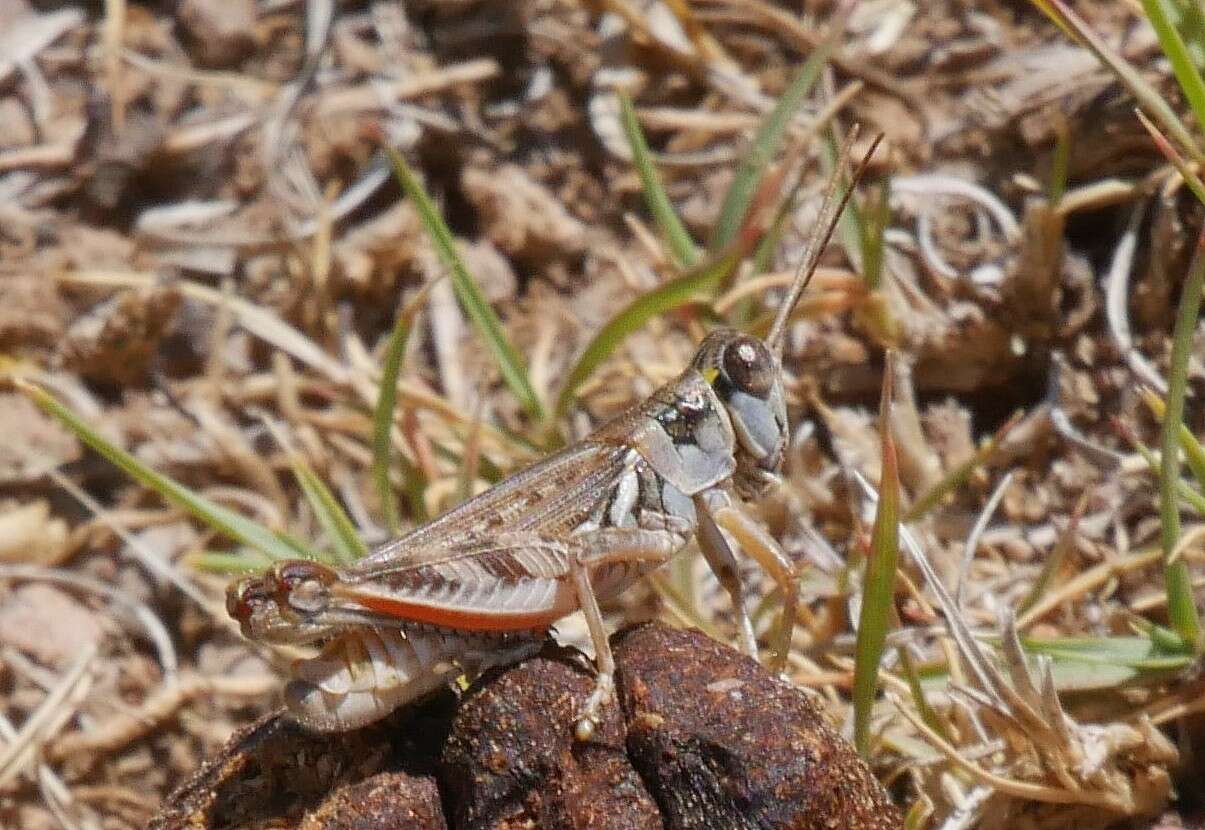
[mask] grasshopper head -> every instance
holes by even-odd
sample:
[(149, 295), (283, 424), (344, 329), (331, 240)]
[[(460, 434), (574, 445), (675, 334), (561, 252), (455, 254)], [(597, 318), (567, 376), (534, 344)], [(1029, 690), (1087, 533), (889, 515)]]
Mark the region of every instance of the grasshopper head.
[(331, 627), (312, 618), (325, 610), (329, 600), (328, 586), (335, 578), (334, 571), (318, 563), (305, 560), (281, 561), (264, 574), (239, 580), (227, 587), (226, 608), (231, 617), (240, 623), (244, 635), (252, 639), (278, 643), (303, 643), (323, 639), (331, 633)]
[(733, 478), (737, 490), (744, 498), (761, 494), (776, 480), (781, 468), (789, 432), (780, 363), (764, 342), (754, 336), (733, 330), (719, 330), (710, 334), (699, 347), (692, 364), (712, 386), (730, 417), (737, 440), (735, 454), (737, 465)]

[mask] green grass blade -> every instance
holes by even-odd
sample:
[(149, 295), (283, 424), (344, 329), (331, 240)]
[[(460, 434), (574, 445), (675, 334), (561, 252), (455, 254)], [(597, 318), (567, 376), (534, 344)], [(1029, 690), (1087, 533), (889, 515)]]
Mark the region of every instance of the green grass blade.
[(1051, 582), (1065, 560), (1069, 552), (1074, 546), (1082, 513), (1082, 505), (1077, 507), (1066, 530), (1060, 534), (1050, 554), (1045, 558), (1038, 576), (1029, 590), (1018, 605), (1016, 613), (1020, 618), (1044, 596)]
[(864, 759), (869, 753), (871, 716), (878, 683), (878, 673), (893, 612), (893, 601), (897, 572), (899, 540), (899, 492), (898, 461), (890, 424), (892, 389), (892, 362), (889, 351), (884, 374), (883, 402), (881, 411), (882, 471), (878, 502), (864, 578), (863, 595), (856, 640), (853, 694), (854, 718), (854, 746)]
[(536, 419), (542, 422), (548, 418), (545, 408), (531, 385), (525, 363), (507, 337), (497, 316), (480, 291), (456, 249), (453, 235), (417, 176), (398, 151), (386, 145), (397, 178), (406, 194), (413, 202), (424, 226), (431, 238), (440, 261), (448, 271), (452, 280), (455, 293), (463, 309), (478, 330), (496, 360), (504, 380), (526, 410)]
[[(1196, 480), (1199, 487), (1205, 490), (1205, 449), (1186, 424), (1180, 424), (1180, 441), (1185, 454), (1185, 459)], [(1140, 395), (1147, 406), (1160, 422), (1166, 417), (1166, 402), (1152, 390), (1148, 388), (1140, 391)]]
[[(1176, 484), (1177, 496), (1182, 500), (1200, 516), (1205, 517), (1205, 495), (1192, 488), (1188, 481), (1177, 479)], [(1157, 478), (1161, 475), (1161, 462), (1159, 458), (1149, 447), (1131, 438), (1131, 442), (1135, 448), (1144, 458)]]
[(652, 157), (629, 96), (621, 90), (618, 95), (621, 107), (621, 121), (633, 154), (633, 161), (641, 180), (643, 194), (650, 213), (668, 245), (676, 265), (684, 269), (694, 265), (698, 258), (698, 248), (674, 209), (655, 169)]
[(1176, 651), (1166, 651), (1150, 637), (1117, 637), (1022, 638), (1022, 643), (1027, 653), (1047, 655), (1065, 660), (1151, 670), (1162, 670), (1182, 668), (1191, 663), (1192, 656), (1181, 649)]
[(1199, 125), (1205, 126), (1205, 81), (1194, 62), (1187, 46), (1173, 22), (1173, 17), (1180, 17), (1166, 0), (1143, 0), (1143, 7), (1154, 29), (1163, 51), (1170, 63), (1174, 73)]
[[(430, 281), (399, 312), (387, 343), (373, 416), (373, 448), (372, 477), (387, 530), (394, 536), (399, 535), (401, 526), (391, 479), (392, 459), (392, 429), (396, 406), (398, 380), (410, 335), (412, 322), (436, 281)], [(420, 471), (399, 455), (407, 487), (407, 495), (413, 517), (422, 517), (421, 493), (426, 484)], [(414, 493), (417, 488), (417, 504)]]
[(260, 551), (273, 560), (299, 558), (319, 558), (319, 554), (300, 541), (282, 532), (274, 531), (193, 491), (172, 479), (145, 466), (132, 455), (111, 443), (88, 425), (85, 421), (43, 389), (27, 382), (17, 381), (17, 387), (40, 408), (61, 423), (82, 441), (132, 478), (229, 538)]
[(745, 155), (725, 196), (707, 248), (714, 254), (727, 248), (735, 240), (758, 190), (766, 167), (777, 152), (792, 121), (805, 99), (810, 93), (824, 66), (844, 34), (847, 12), (841, 12), (831, 21), (828, 33), (813, 51), (798, 74), (759, 127), (749, 150)]
[(1047, 187), (1047, 198), (1051, 206), (1057, 208), (1066, 192), (1069, 173), (1069, 167), (1072, 138), (1072, 132), (1070, 123), (1067, 117), (1061, 112), (1055, 115), (1054, 127), (1056, 135), (1056, 142), (1052, 158), (1050, 176)]
[(897, 650), (900, 659), (900, 663), (914, 704), (923, 721), (935, 732), (945, 738), (949, 738), (948, 730), (928, 701), (926, 694), (922, 686), (920, 674), (913, 658), (907, 647), (900, 645)]
[(760, 274), (769, 270), (772, 264), (774, 253), (781, 240), (787, 226), (787, 219), (792, 215), (798, 204), (798, 197), (803, 188), (803, 179), (801, 175), (786, 196), (780, 203), (766, 232), (758, 242), (752, 259), (753, 263), (753, 274)]
[(1162, 450), (1160, 480), (1161, 539), (1164, 561), (1169, 620), (1178, 634), (1195, 649), (1201, 648), (1200, 626), (1193, 595), (1190, 573), (1186, 562), (1172, 557), (1180, 537), (1178, 486), (1180, 482), (1180, 429), (1183, 422), (1187, 381), (1188, 363), (1202, 299), (1202, 286), (1205, 281), (1205, 230), (1198, 238), (1196, 250), (1183, 288), (1174, 329), (1169, 372), (1166, 411), (1162, 428)]
[(922, 494), (905, 514), (904, 519), (906, 523), (916, 522), (942, 501), (947, 494), (954, 491), (963, 485), (977, 468), (984, 465), (1014, 426), (1021, 421), (1022, 414), (1017, 412), (977, 449), (971, 457), (951, 470), (927, 491)]
[(311, 467), (297, 455), (290, 460), (293, 472), (325, 535), (331, 543), (339, 564), (350, 564), (368, 553), (368, 548), (360, 536), (357, 528), (333, 494)]
[(1136, 116), (1150, 135), (1156, 146), (1160, 151), (1177, 170), (1186, 184), (1201, 202), (1205, 205), (1205, 184), (1198, 175), (1193, 166), (1189, 164), (1157, 127), (1140, 109), (1135, 109)]
[(391, 479), (392, 455), (392, 428), (397, 395), (397, 382), (404, 356), (410, 329), (408, 322), (399, 316), (391, 333), (384, 358), (377, 399), (373, 414), (373, 449), (372, 476), (386, 527), (390, 534), (395, 536), (399, 534), (401, 526)]
[(558, 417), (567, 412), (579, 387), (594, 371), (630, 334), (643, 326), (653, 317), (692, 302), (709, 299), (740, 261), (743, 251), (734, 251), (716, 259), (705, 262), (691, 271), (639, 296), (605, 325), (590, 342), (569, 373), (558, 399), (555, 412)]
[(272, 560), (261, 553), (250, 548), (245, 548), (237, 552), (204, 551), (188, 554), (184, 558), (188, 566), (195, 570), (218, 574), (231, 575), (261, 572), (271, 565)]
[(859, 226), (862, 257), (863, 277), (869, 290), (874, 291), (882, 286), (883, 265), (885, 254), (885, 232), (890, 220), (890, 179), (884, 179), (877, 193), (865, 210), (850, 213), (861, 219)]
[(1189, 50), (1190, 55), (1199, 70), (1205, 71), (1205, 6), (1197, 0), (1178, 0), (1174, 7), (1177, 16), (1174, 21), (1176, 28), (1181, 34)]
[[(865, 240), (870, 235), (866, 229), (866, 219), (856, 193), (850, 196), (850, 200), (838, 220), (837, 236), (854, 270), (865, 276), (866, 272), (864, 265)], [(826, 175), (830, 175), (841, 163), (840, 149), (843, 143), (835, 125), (832, 125), (822, 144), (821, 155)], [(848, 187), (848, 177), (843, 175), (842, 182), (843, 189)]]

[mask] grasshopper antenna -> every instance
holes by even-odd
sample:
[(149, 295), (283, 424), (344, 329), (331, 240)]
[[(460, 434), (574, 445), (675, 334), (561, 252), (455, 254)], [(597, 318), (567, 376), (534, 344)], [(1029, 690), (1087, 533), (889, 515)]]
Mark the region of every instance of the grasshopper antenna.
[(827, 246), (835, 230), (840, 216), (865, 172), (883, 137), (882, 133), (878, 134), (855, 171), (848, 187), (838, 200), (836, 195), (848, 163), (852, 145), (858, 135), (858, 126), (854, 125), (842, 145), (835, 168), (827, 185), (819, 216), (809, 239), (805, 255), (798, 268), (789, 292), (778, 311), (766, 340), (767, 345), (777, 361), (781, 362), (783, 352), (786, 327), (793, 310), (814, 275), (821, 255)]

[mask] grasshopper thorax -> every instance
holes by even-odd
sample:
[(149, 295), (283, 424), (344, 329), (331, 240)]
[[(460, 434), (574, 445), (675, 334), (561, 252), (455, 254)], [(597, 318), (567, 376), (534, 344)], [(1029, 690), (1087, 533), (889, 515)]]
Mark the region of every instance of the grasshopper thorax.
[(722, 329), (711, 333), (700, 345), (692, 365), (708, 381), (728, 413), (736, 436), (734, 486), (743, 497), (753, 497), (764, 493), (776, 480), (781, 468), (788, 436), (787, 416), (781, 369), (778, 361), (763, 341), (751, 335), (730, 329)]

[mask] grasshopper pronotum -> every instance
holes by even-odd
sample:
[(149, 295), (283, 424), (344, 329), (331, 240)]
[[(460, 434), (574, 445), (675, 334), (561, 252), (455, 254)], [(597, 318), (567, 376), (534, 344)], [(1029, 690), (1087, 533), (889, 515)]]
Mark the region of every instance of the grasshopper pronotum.
[(774, 644), (776, 669), (784, 667), (794, 627), (798, 589), (796, 567), (773, 537), (739, 508), (739, 501), (763, 494), (779, 474), (789, 433), (781, 360), (787, 322), (873, 149), (873, 145), (842, 199), (835, 198), (849, 143), (832, 178), (803, 262), (765, 340), (733, 330), (716, 330), (703, 341), (689, 367), (657, 392), (579, 442), (510, 477), (444, 515), (380, 547), (360, 561), (341, 569), (306, 560), (281, 561), (264, 574), (231, 585), (226, 606), (249, 638), (281, 643), (325, 643), (318, 657), (296, 661), (285, 695), (290, 710), (302, 724), (324, 731), (348, 729), (374, 721), (453, 678), (534, 651), (553, 622), (581, 608), (596, 652), (597, 681), (575, 724), (575, 736), (587, 741), (596, 730), (601, 706), (612, 696), (614, 664), (597, 599), (613, 596), (684, 549), (692, 535), (734, 604), (743, 647), (756, 657), (757, 645), (726, 530), (779, 584), (785, 601)]

